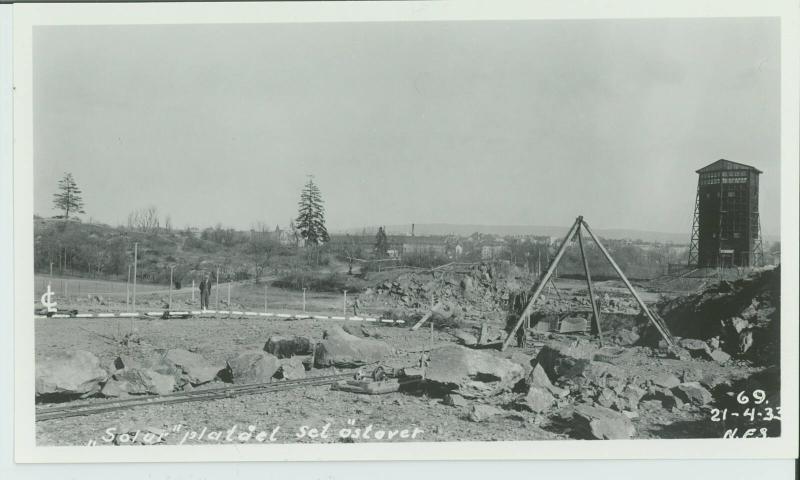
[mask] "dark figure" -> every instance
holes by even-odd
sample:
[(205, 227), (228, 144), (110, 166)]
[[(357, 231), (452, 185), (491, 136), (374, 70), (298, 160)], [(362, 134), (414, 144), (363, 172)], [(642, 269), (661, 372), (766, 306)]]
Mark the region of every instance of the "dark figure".
[(208, 309), (210, 296), (211, 292), (211, 286), (212, 284), (209, 275), (206, 275), (200, 283), (199, 287), (200, 291), (201, 309), (204, 311)]

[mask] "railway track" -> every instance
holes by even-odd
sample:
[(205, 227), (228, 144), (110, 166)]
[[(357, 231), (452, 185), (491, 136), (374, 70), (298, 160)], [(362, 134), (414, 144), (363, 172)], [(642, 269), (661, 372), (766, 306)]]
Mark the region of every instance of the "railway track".
[(235, 385), (184, 392), (178, 392), (156, 396), (131, 397), (117, 400), (49, 407), (44, 407), (36, 409), (36, 421), (42, 421), (112, 412), (131, 408), (201, 401), (208, 401), (253, 394), (278, 392), (300, 387), (330, 385), (339, 381), (352, 378), (353, 373), (345, 373), (300, 379), (257, 384), (241, 385)]

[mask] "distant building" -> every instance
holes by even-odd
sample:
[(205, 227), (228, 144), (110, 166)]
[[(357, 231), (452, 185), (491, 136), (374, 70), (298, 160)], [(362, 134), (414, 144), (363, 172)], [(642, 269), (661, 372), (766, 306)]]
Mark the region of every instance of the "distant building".
[(505, 244), (501, 243), (492, 243), (488, 244), (481, 245), (481, 260), (491, 260), (499, 258), (510, 251), (509, 246)]
[(758, 204), (759, 190), (759, 176), (762, 172), (754, 167), (722, 159), (696, 171), (699, 175), (689, 257), (689, 264), (693, 266), (706, 267), (739, 267), (760, 266), (764, 263)]

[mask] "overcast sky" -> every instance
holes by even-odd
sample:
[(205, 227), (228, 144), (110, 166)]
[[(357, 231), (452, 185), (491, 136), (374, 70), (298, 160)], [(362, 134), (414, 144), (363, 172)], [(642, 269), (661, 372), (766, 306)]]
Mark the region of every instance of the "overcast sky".
[(258, 221), (284, 225), (296, 214), (298, 196), (307, 174), (313, 174), (325, 198), (329, 230), (379, 224), (446, 223), (501, 225), (568, 225), (581, 213), (596, 227), (690, 233), (697, 177), (693, 171), (722, 157), (761, 168), (761, 216), (765, 235), (779, 232), (779, 33), (777, 21), (768, 19), (552, 21), (69, 27), (36, 27), (34, 35), (35, 212), (52, 216), (52, 195), (61, 174), (71, 171), (84, 193), (87, 219), (121, 225), (131, 210), (154, 205), (178, 227), (217, 224), (247, 229)]

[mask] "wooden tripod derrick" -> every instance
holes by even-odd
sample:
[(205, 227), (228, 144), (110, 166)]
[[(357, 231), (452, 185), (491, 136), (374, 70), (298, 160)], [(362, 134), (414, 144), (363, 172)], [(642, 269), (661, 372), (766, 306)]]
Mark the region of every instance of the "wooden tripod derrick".
[(587, 259), (584, 251), (581, 230), (585, 230), (590, 237), (600, 250), (637, 302), (640, 308), (670, 347), (675, 345), (675, 341), (661, 318), (651, 312), (620, 268), (600, 241), (594, 234), (582, 216), (578, 216), (568, 232), (548, 268), (536, 286), (527, 305), (520, 315), (519, 319), (502, 344), (501, 350), (505, 350), (515, 336), (518, 329), (525, 323), (532, 313), (535, 304), (545, 286), (551, 278), (571, 241), (577, 236), (588, 286), (593, 315), (593, 321), (594, 329), (602, 342), (599, 311), (596, 301)]

